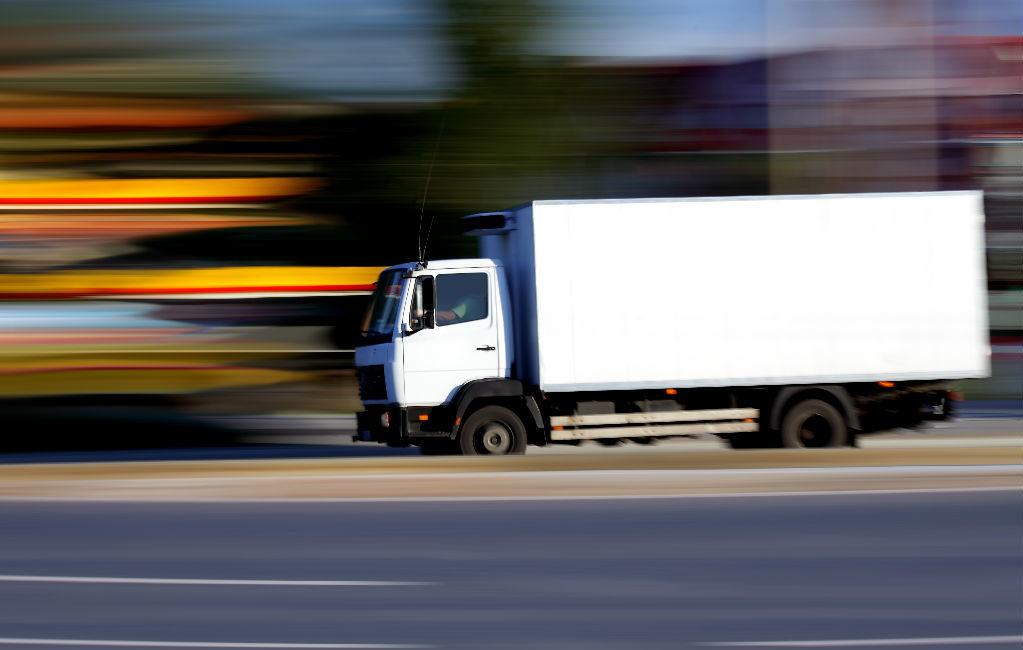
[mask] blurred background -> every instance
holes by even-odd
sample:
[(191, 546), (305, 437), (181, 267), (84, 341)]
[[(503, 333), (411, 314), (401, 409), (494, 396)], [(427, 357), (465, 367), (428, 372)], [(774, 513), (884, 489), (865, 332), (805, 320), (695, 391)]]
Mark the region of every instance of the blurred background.
[[(128, 436), (153, 436), (176, 422), (248, 416), (350, 413), (357, 408), (351, 355), (369, 292), (380, 267), (414, 258), (419, 211), (435, 221), (431, 256), (473, 255), (474, 243), (458, 236), (457, 216), (539, 199), (984, 189), (994, 377), (961, 386), (969, 399), (1018, 399), (1023, 378), (1023, 7), (1013, 0), (491, 0), (182, 0), (168, 4), (118, 0), (0, 1), (0, 418), (35, 432), (87, 438), (91, 423), (121, 422)], [(864, 250), (865, 263), (885, 264)]]

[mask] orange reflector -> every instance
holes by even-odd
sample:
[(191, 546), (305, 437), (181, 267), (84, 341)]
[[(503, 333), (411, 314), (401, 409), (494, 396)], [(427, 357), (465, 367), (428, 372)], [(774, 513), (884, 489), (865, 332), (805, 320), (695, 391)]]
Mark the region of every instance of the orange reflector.
[(553, 427), (552, 425), (552, 430), (559, 431), (564, 429), (564, 427), (559, 425), (554, 425)]
[(665, 390), (665, 391), (667, 395), (676, 395), (678, 394), (678, 390), (674, 388), (669, 388)]
[(756, 419), (752, 418), (747, 418), (742, 421), (745, 423), (754, 423)]
[(887, 388), (891, 388), (895, 386), (895, 383), (890, 381), (879, 381), (878, 384), (882, 387)]
[(461, 421), (462, 419), (461, 417), (457, 417), (455, 421), (455, 425), (456, 427), (460, 426)]
[(427, 414), (421, 414), (418, 416), (418, 420), (422, 422), (425, 422), (429, 420), (429, 415)]

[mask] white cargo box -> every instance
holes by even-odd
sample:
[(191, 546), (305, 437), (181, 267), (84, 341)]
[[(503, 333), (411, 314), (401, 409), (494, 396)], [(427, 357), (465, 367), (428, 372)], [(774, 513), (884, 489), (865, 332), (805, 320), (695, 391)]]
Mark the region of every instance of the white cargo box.
[(561, 391), (967, 378), (986, 376), (989, 372), (982, 197), (980, 192), (581, 201), (536, 201), (509, 212), (503, 227), (493, 221), (481, 238), (483, 255), (499, 260), (506, 268), (513, 297), (516, 375), (548, 391)]

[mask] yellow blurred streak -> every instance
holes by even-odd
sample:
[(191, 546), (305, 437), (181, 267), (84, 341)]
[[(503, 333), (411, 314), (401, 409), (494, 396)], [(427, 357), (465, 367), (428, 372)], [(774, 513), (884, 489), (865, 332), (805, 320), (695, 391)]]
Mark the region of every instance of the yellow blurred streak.
[(13, 299), (103, 296), (163, 295), (209, 293), (338, 292), (370, 290), (382, 268), (378, 267), (302, 267), (258, 266), (199, 269), (141, 270), (121, 271), (97, 270), (62, 271), (38, 274), (0, 274), (0, 298)]
[(167, 394), (186, 393), (246, 386), (258, 386), (306, 380), (310, 375), (297, 372), (255, 368), (162, 366), (153, 363), (150, 367), (105, 367), (92, 367), (76, 366), (67, 368), (9, 373), (0, 372), (0, 397), (20, 397), (99, 394)]
[(163, 211), (157, 213), (133, 214), (121, 214), (117, 212), (84, 214), (76, 213), (65, 214), (37, 211), (24, 213), (0, 213), (0, 234), (8, 234), (47, 236), (131, 236), (225, 228), (295, 225), (303, 225), (317, 223), (315, 219), (287, 214), (192, 214)]
[(70, 201), (98, 203), (127, 201), (145, 203), (173, 202), (177, 200), (204, 200), (211, 201), (238, 200), (242, 201), (265, 200), (301, 194), (316, 188), (320, 183), (317, 179), (268, 177), (264, 178), (177, 178), (143, 179), (0, 179), (0, 202), (12, 203), (21, 200), (26, 202), (44, 204), (48, 202), (59, 204)]

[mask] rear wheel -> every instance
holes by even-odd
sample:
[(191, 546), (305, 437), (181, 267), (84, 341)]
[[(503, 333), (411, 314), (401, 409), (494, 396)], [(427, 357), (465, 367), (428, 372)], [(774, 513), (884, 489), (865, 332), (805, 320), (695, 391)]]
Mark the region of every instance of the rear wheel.
[(521, 454), (525, 451), (527, 440), (525, 428), (518, 416), (511, 410), (501, 406), (492, 405), (481, 408), (467, 418), (458, 436), (458, 446), (463, 455), (498, 455)]
[(789, 448), (812, 448), (841, 447), (846, 445), (848, 440), (848, 429), (844, 417), (836, 407), (822, 400), (810, 399), (798, 403), (788, 410), (783, 420), (781, 434), (783, 446)]

